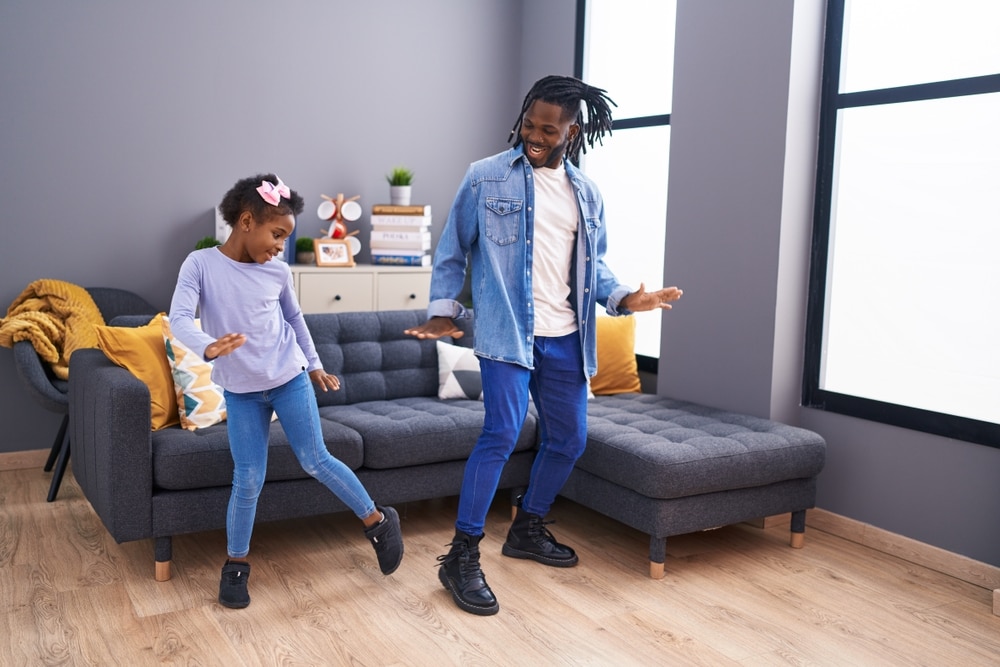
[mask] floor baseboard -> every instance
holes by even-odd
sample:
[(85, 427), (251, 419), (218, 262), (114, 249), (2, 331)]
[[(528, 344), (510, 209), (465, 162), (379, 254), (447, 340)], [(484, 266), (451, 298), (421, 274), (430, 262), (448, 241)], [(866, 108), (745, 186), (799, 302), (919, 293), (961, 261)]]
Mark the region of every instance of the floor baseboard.
[(993, 614), (1000, 616), (1000, 567), (994, 566), (878, 528), (868, 524), (817, 508), (807, 512), (807, 526), (868, 547), (957, 578), (962, 581), (993, 591)]

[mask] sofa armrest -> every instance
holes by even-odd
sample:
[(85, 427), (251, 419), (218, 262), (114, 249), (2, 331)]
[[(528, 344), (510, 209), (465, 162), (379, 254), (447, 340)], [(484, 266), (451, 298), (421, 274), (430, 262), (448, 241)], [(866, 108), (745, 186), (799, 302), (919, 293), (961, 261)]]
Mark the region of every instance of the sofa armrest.
[(69, 408), (73, 474), (84, 494), (113, 538), (120, 542), (152, 537), (152, 455), (150, 395), (147, 386), (126, 369), (113, 363), (99, 349), (80, 349), (73, 354), (70, 361)]

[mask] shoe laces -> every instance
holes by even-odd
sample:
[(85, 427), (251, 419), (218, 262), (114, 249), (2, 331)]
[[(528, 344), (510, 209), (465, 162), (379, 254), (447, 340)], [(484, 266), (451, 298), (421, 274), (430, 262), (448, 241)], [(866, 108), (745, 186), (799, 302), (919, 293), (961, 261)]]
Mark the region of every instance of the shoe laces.
[(554, 536), (546, 527), (556, 522), (553, 520), (546, 521), (539, 517), (533, 517), (529, 518), (528, 532), (529, 538), (538, 543), (543, 543), (548, 542), (558, 544)]
[(244, 572), (240, 570), (233, 570), (225, 573), (225, 576), (229, 585), (235, 586), (240, 584), (241, 580), (245, 580)]
[(445, 566), (450, 564), (457, 559), (459, 562), (459, 569), (464, 579), (469, 579), (482, 576), (479, 557), (480, 553), (478, 546), (470, 547), (465, 541), (454, 541), (445, 546), (451, 547), (448, 553), (437, 557), (440, 566)]

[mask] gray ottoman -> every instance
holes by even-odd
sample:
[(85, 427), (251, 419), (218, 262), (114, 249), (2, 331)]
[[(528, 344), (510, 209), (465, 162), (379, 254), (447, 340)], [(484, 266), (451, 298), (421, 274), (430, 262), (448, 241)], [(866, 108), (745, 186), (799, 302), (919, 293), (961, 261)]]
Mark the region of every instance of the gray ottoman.
[(592, 398), (588, 410), (588, 443), (561, 495), (650, 535), (650, 576), (663, 578), (667, 537), (790, 512), (793, 548), (803, 546), (806, 510), (815, 506), (816, 480), (825, 462), (825, 440), (814, 432), (769, 420), (719, 410), (651, 394), (625, 394)]

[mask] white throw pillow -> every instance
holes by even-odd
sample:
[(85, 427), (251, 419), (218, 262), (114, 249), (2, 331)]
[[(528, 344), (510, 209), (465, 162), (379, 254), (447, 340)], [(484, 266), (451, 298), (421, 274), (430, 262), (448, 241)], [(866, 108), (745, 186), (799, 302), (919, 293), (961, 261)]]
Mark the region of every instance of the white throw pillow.
[(459, 399), (482, 400), (482, 382), (479, 361), (472, 349), (437, 341), (438, 364), (439, 370), (439, 386), (438, 397), (442, 399)]

